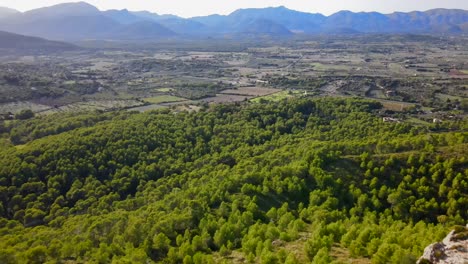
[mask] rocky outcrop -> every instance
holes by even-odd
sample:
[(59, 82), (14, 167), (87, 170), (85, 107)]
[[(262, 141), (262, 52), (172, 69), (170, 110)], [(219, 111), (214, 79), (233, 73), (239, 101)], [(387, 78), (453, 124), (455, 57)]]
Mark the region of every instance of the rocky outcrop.
[(425, 248), (423, 256), (417, 261), (417, 264), (468, 264), (468, 224), (466, 227), (458, 226), (453, 230), (444, 238), (442, 242), (439, 242), (432, 244)]

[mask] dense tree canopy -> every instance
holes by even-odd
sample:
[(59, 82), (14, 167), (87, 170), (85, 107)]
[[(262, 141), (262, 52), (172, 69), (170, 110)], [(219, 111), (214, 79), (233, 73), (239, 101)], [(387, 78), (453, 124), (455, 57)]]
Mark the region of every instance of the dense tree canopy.
[[(374, 113), (382, 106), (377, 102), (355, 99), (337, 99), (324, 98), (287, 100), (276, 103), (213, 106), (195, 113), (174, 113), (166, 110), (144, 113), (124, 112), (63, 115), (14, 121), (3, 126), (4, 136), (17, 146), (4, 144), (0, 152), (0, 263), (35, 263), (67, 261), (101, 263), (182, 263), (218, 263), (227, 256), (263, 263), (341, 263), (336, 251), (343, 248), (352, 257), (370, 258), (373, 263), (412, 263), (428, 244), (441, 238), (453, 224), (465, 224), (468, 208), (467, 121), (447, 122), (433, 127), (415, 126), (403, 123), (384, 123)], [(299, 251), (286, 250), (293, 246), (300, 247)]]

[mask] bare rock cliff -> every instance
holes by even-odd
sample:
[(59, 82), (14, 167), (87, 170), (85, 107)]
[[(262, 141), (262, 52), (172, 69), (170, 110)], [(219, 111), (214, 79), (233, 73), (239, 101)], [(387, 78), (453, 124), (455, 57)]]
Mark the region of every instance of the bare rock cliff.
[(425, 248), (423, 256), (417, 261), (417, 264), (468, 264), (468, 224), (466, 227), (458, 226), (453, 230), (444, 238), (442, 242), (434, 243)]

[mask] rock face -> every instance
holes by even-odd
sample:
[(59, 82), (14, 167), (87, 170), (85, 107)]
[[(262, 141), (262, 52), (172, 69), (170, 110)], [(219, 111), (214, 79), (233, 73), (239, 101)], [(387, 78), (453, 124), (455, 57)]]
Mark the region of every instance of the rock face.
[(460, 226), (457, 227), (453, 230), (444, 238), (442, 242), (439, 242), (432, 244), (425, 248), (423, 256), (417, 261), (417, 264), (468, 264), (468, 224), (466, 227)]

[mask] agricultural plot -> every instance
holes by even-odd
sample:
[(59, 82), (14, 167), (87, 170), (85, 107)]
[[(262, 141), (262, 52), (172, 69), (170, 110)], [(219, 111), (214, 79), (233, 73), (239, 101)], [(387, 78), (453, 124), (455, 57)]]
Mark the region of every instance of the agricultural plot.
[(251, 102), (258, 103), (262, 102), (263, 100), (268, 101), (278, 101), (282, 100), (286, 98), (291, 98), (298, 94), (296, 94), (290, 91), (282, 91), (277, 93), (276, 93), (265, 96), (255, 98), (251, 100)]
[[(383, 37), (378, 40), (360, 36), (333, 36), (325, 40), (320, 37), (281, 43), (272, 42), (261, 46), (244, 44), (246, 48), (220, 51), (215, 42), (201, 47), (183, 45), (171, 51), (148, 47), (137, 49), (127, 46), (117, 50), (105, 50), (98, 52), (85, 51), (56, 57), (36, 56), (9, 58), (0, 63), (0, 110), (6, 109), (10, 112), (18, 112), (24, 109), (32, 109), (27, 104), (39, 104), (45, 107), (31, 107), (35, 113), (59, 106), (63, 111), (72, 111), (76, 108), (97, 109), (114, 109), (114, 106), (89, 106), (89, 101), (118, 100), (139, 100), (143, 103), (171, 105), (186, 100), (199, 100), (203, 102), (237, 102), (246, 100), (257, 101), (256, 96), (266, 100), (278, 100), (292, 96), (290, 90), (307, 91), (307, 95), (342, 96), (356, 96), (382, 100), (387, 99), (447, 110), (454, 109), (460, 106), (444, 104), (448, 99), (462, 101), (468, 96), (466, 81), (468, 77), (468, 58), (465, 51), (458, 48), (467, 42), (463, 37), (455, 38), (448, 45), (425, 39), (415, 40), (410, 37)], [(401, 110), (401, 106), (386, 102), (388, 108)]]
[(199, 102), (206, 103), (226, 103), (241, 102), (246, 101), (252, 98), (252, 96), (233, 95), (231, 94), (217, 94), (217, 95), (213, 97), (209, 97), (198, 100)]
[(240, 87), (236, 89), (228, 89), (221, 92), (221, 94), (241, 95), (248, 96), (253, 96), (257, 97), (258, 96), (263, 96), (279, 92), (282, 90), (278, 89), (272, 88), (254, 87)]
[(113, 67), (114, 65), (115, 67), (115, 63), (105, 61), (101, 61), (99, 60), (97, 61), (92, 63), (92, 65), (87, 69), (94, 71), (103, 71)]
[(135, 107), (129, 108), (126, 110), (131, 111), (145, 112), (148, 111), (155, 110), (167, 108), (167, 106), (160, 105), (154, 104), (150, 105), (148, 105)]
[(386, 100), (379, 99), (378, 101), (383, 105), (384, 109), (399, 112), (403, 111), (411, 107), (413, 107), (416, 105), (413, 103), (400, 102), (396, 101)]
[(198, 112), (201, 108), (202, 107), (197, 105), (191, 104), (182, 104), (174, 107), (174, 111), (179, 112), (185, 111), (188, 112)]
[(171, 88), (159, 88), (157, 89), (156, 90), (156, 91), (161, 92), (171, 92), (174, 90)]
[(387, 98), (387, 97), (384, 90), (380, 89), (369, 89), (369, 90), (366, 94), (366, 96), (376, 98), (383, 99)]
[(39, 112), (47, 110), (51, 108), (50, 106), (39, 104), (28, 102), (11, 102), (13, 103), (0, 104), (0, 114), (14, 113), (12, 114), (18, 113), (22, 110), (25, 109), (29, 109), (33, 111), (34, 112)]
[(40, 114), (45, 115), (60, 112), (78, 112), (100, 110), (105, 111), (112, 110), (129, 108), (139, 106), (140, 106), (144, 103), (136, 100), (101, 100), (97, 101), (93, 101), (81, 102), (64, 105), (64, 106), (48, 108), (47, 110), (40, 112)]
[(146, 102), (154, 104), (166, 103), (170, 102), (174, 102), (183, 101), (187, 99), (179, 97), (168, 95), (161, 95), (159, 96), (158, 96), (146, 98), (142, 99)]
[(460, 101), (464, 99), (464, 97), (459, 96), (455, 96), (441, 93), (437, 93), (436, 92), (435, 97), (443, 101)]

